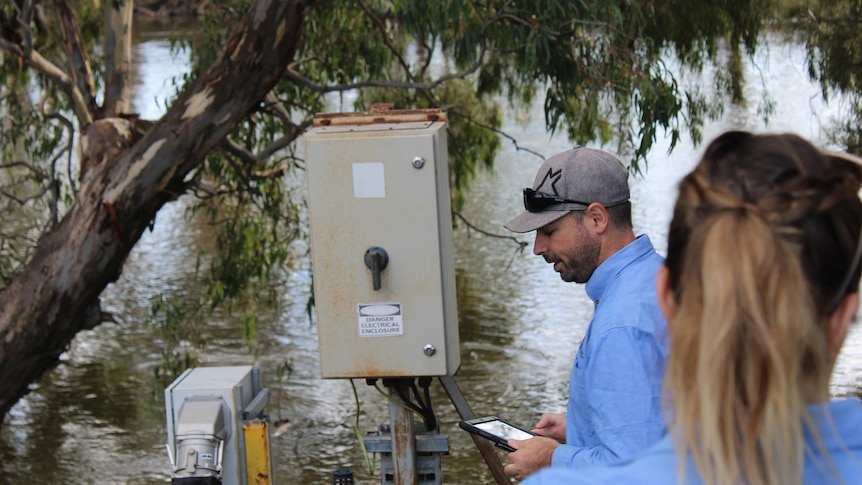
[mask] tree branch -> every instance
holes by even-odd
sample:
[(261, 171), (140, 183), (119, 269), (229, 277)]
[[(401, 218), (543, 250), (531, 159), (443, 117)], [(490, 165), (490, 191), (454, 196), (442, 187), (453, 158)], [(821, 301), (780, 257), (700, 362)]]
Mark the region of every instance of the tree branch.
[(468, 228), (478, 232), (488, 237), (513, 240), (517, 245), (517, 246), (505, 269), (511, 267), (512, 262), (517, 254), (523, 253), (523, 250), (530, 244), (520, 240), (513, 236), (494, 234), (481, 229), (471, 223), (459, 212), (453, 210), (452, 214), (464, 222), (468, 227)]
[(537, 152), (520, 146), (515, 138), (501, 130), (481, 122), (470, 116), (460, 112), (457, 110), (447, 110), (447, 115), (456, 117), (460, 117), (467, 120), (471, 123), (484, 129), (486, 129), (499, 135), (511, 141), (517, 151), (523, 151), (536, 156), (543, 160), (544, 160), (544, 156)]
[(305, 77), (295, 70), (295, 67), (304, 61), (298, 61), (290, 64), (286, 70), (285, 77), (315, 92), (324, 93), (328, 92), (345, 91), (356, 89), (371, 87), (388, 88), (403, 88), (421, 90), (431, 90), (444, 83), (456, 79), (463, 79), (474, 73), (481, 67), (486, 49), (483, 47), (477, 60), (470, 68), (456, 73), (443, 76), (432, 82), (385, 81), (377, 80), (356, 82), (356, 83), (339, 84), (326, 86), (318, 84)]
[(86, 51), (75, 13), (66, 2), (55, 2), (54, 6), (58, 23), (63, 36), (63, 46), (70, 69), (69, 74), (81, 97), (85, 108), (92, 118), (96, 110), (95, 93), (95, 84), (90, 66), (90, 62)]
[(377, 18), (370, 9), (366, 6), (364, 2), (360, 0), (358, 3), (363, 12), (370, 18), (372, 22), (381, 34), (382, 39), (384, 43), (390, 51), (395, 56), (405, 73), (411, 81), (415, 80), (407, 62), (403, 58), (398, 50), (390, 41), (388, 33), (384, 22)]
[(70, 99), (73, 110), (81, 126), (86, 126), (93, 122), (93, 117), (81, 92), (77, 87), (73, 79), (63, 70), (43, 57), (39, 52), (14, 43), (4, 38), (0, 37), (0, 48), (16, 55), (57, 84), (67, 95)]

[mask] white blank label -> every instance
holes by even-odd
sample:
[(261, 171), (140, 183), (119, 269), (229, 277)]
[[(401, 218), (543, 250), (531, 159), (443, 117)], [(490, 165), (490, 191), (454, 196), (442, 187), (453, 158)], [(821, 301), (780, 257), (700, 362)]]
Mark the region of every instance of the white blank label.
[(354, 197), (359, 198), (385, 198), (384, 164), (379, 162), (374, 162), (370, 163), (352, 163), (353, 175), (353, 185)]

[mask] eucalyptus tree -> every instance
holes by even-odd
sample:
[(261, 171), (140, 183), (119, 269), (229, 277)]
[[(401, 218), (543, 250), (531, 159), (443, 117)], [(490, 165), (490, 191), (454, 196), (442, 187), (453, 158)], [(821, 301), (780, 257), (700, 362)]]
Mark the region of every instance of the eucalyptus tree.
[[(350, 94), (358, 111), (385, 101), (399, 108), (442, 108), (447, 111), (452, 185), (456, 208), (476, 170), (493, 168), (494, 155), (502, 142), (517, 142), (501, 132), (501, 99), (518, 106), (543, 100), (547, 130), (566, 133), (573, 142), (612, 144), (638, 168), (660, 132), (668, 132), (674, 142), (686, 131), (697, 141), (703, 120), (740, 95), (740, 59), (754, 51), (762, 20), (770, 15), (768, 0), (691, 1), (439, 0), (216, 0), (209, 2), (194, 39), (190, 39), (193, 67), (160, 120), (142, 120), (130, 112), (128, 47), (132, 1), (13, 0), (0, 6), (0, 110), (3, 114), (0, 137), (3, 222), (0, 237), (0, 411), (3, 416), (35, 380), (52, 367), (79, 330), (95, 327), (106, 318), (99, 305), (100, 293), (120, 275), (125, 259), (161, 209), (175, 199), (196, 197), (193, 207), (209, 217), (216, 235), (214, 247), (200, 261), (206, 289), (190, 306), (156, 308), (197, 312), (225, 303), (241, 310), (252, 285), (263, 285), (291, 263), (290, 240), (302, 237), (299, 204), (285, 176), (304, 167), (295, 144), (332, 97)], [(669, 60), (688, 70), (717, 64), (714, 86), (681, 86)], [(253, 319), (244, 318), (246, 336), (253, 336)]]

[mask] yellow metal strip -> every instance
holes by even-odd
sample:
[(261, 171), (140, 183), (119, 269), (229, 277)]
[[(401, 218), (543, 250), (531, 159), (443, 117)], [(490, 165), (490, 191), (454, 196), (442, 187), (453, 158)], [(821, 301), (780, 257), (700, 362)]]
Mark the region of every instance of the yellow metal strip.
[(272, 482), (272, 475), (268, 423), (264, 421), (252, 421), (243, 423), (243, 429), (245, 442), (247, 477), (248, 484), (263, 485), (270, 485)]

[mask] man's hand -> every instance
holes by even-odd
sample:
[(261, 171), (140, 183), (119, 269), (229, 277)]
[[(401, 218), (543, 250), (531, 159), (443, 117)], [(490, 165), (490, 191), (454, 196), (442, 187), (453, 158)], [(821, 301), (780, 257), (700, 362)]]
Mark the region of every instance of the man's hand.
[(531, 432), (534, 434), (554, 439), (560, 443), (565, 445), (566, 439), (566, 414), (543, 414), (536, 426)]
[(506, 474), (518, 480), (523, 480), (540, 469), (551, 465), (551, 460), (555, 448), (561, 444), (552, 438), (538, 436), (527, 440), (521, 440), (509, 439), (507, 444), (516, 450), (508, 454), (507, 457), (509, 464), (505, 466), (504, 470)]

